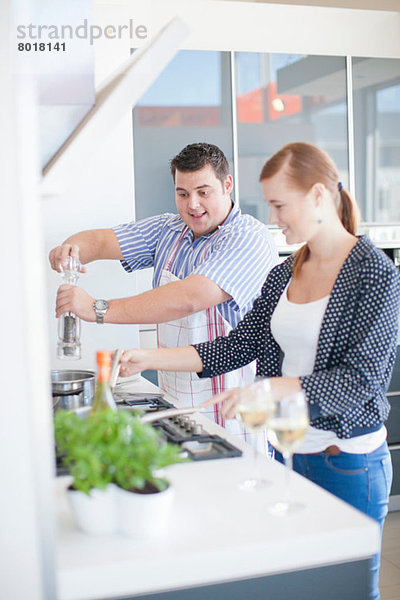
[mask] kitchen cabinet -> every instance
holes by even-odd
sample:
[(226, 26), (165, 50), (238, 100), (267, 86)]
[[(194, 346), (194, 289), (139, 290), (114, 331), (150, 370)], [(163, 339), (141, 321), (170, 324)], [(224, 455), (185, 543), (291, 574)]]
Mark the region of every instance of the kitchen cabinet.
[(393, 480), (391, 492), (389, 510), (400, 510), (400, 346), (398, 346), (396, 358), (390, 385), (388, 390), (387, 397), (391, 407), (391, 411), (388, 419), (386, 423), (388, 434), (387, 440), (391, 454), (393, 467)]

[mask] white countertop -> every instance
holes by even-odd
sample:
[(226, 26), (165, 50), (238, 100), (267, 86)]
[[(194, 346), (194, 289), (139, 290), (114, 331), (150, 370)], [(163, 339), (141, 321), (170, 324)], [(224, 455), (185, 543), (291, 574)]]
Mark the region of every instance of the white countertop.
[[(162, 540), (140, 542), (120, 535), (93, 536), (82, 533), (77, 528), (65, 498), (65, 489), (71, 479), (68, 477), (57, 478), (56, 487), (58, 510), (57, 579), (59, 600), (87, 600), (161, 591), (319, 566), (332, 563), (366, 558), (377, 551), (379, 542), (378, 524), (312, 483), (294, 473), (292, 480), (293, 497), (306, 504), (306, 509), (288, 516), (271, 516), (265, 506), (282, 495), (285, 468), (274, 460), (260, 458), (261, 472), (272, 484), (265, 491), (252, 493), (241, 491), (236, 485), (251, 469), (251, 449), (216, 425), (207, 420), (207, 430), (223, 436), (245, 451), (243, 457), (174, 465), (168, 469), (168, 477), (175, 489), (174, 511), (168, 534)], [(154, 385), (141, 379), (133, 382), (131, 391), (154, 391)], [(197, 413), (193, 418), (204, 422), (205, 418)]]

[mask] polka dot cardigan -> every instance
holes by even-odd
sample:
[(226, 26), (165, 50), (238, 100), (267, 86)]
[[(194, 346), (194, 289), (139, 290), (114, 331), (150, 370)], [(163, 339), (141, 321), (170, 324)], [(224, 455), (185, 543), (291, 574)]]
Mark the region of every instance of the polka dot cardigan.
[[(349, 254), (340, 271), (333, 288), (321, 326), (313, 374), (300, 377), (302, 387), (308, 399), (311, 423), (315, 428), (334, 431), (340, 438), (348, 438), (379, 429), (387, 418), (390, 409), (385, 393), (389, 384), (396, 352), (399, 317), (400, 291), (400, 277), (391, 260), (365, 236), (361, 236)], [(205, 367), (199, 377), (212, 377), (238, 368), (257, 359), (257, 375), (269, 377), (281, 375), (282, 352), (271, 333), (270, 326), (271, 317), (282, 293), (292, 275), (293, 254), (284, 262), (272, 269), (253, 308), (227, 337), (218, 337), (215, 341), (194, 345)]]

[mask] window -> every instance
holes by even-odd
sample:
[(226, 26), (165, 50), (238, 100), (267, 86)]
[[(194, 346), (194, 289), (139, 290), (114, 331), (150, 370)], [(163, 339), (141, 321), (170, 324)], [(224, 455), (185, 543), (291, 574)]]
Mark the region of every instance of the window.
[(238, 144), (240, 200), (242, 210), (255, 216), (264, 222), (268, 220), (268, 209), (262, 198), (258, 180), (262, 166), (268, 158), (286, 143), (296, 141), (304, 141), (314, 143), (326, 150), (336, 160), (344, 186), (348, 184), (348, 155), (345, 57), (308, 56), (289, 54), (236, 53)]
[(223, 150), (232, 166), (232, 128), (230, 54), (210, 51), (180, 51), (174, 59), (148, 91), (134, 110), (134, 144), (136, 215), (137, 219), (166, 212), (176, 212), (174, 187), (169, 170), (169, 161), (187, 144), (204, 141), (215, 144)]
[(395, 59), (353, 58), (352, 63), (354, 98), (355, 162), (356, 184), (356, 195), (361, 205), (363, 220), (370, 222), (391, 223), (400, 221), (400, 204), (398, 200), (400, 192), (400, 61)]
[[(175, 212), (174, 192), (168, 166), (171, 158), (187, 144), (200, 141), (215, 143), (224, 150), (233, 169), (233, 147), (237, 148), (237, 178), (235, 184), (239, 194), (242, 211), (252, 214), (264, 222), (268, 221), (267, 207), (263, 201), (258, 181), (260, 170), (267, 158), (289, 141), (306, 141), (317, 144), (330, 154), (338, 165), (340, 180), (349, 187), (348, 112), (345, 57), (290, 54), (239, 52), (234, 54), (235, 89), (231, 86), (231, 53), (209, 51), (180, 51), (134, 110), (134, 132), (136, 211), (137, 219), (167, 211)], [(355, 195), (361, 209), (363, 220), (369, 222), (400, 222), (400, 204), (397, 200), (400, 192), (400, 61), (396, 59), (352, 58), (354, 143)], [(236, 113), (232, 113), (232, 94), (236, 95)], [(236, 114), (236, 123), (232, 123), (232, 114)]]

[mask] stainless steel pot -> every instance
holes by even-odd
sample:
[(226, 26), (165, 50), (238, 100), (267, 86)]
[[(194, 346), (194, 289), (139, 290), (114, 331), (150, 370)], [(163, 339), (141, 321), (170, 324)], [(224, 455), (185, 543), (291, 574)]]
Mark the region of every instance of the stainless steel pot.
[(95, 390), (95, 374), (93, 371), (63, 370), (51, 370), (51, 378), (53, 402), (53, 407), (55, 410), (62, 409), (67, 409), (69, 410), (84, 406), (89, 406), (92, 404)]

